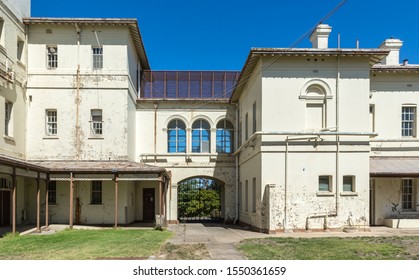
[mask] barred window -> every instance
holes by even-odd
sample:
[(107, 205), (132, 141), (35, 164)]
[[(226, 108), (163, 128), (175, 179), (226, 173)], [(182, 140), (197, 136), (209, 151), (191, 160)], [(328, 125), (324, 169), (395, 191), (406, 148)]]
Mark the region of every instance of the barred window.
[(402, 182), (402, 210), (406, 211), (410, 211), (414, 210), (414, 200), (413, 183), (413, 179), (403, 179)]
[(52, 204), (56, 204), (56, 181), (50, 181), (48, 185), (48, 203)]
[(47, 67), (50, 68), (57, 68), (58, 66), (58, 50), (57, 46), (47, 46)]
[(102, 181), (92, 181), (91, 184), (91, 204), (102, 204)]
[(94, 47), (92, 48), (93, 62), (93, 69), (102, 69), (103, 67), (103, 47)]
[(402, 107), (402, 136), (405, 137), (416, 137), (416, 128), (415, 130), (416, 123), (416, 107), (410, 106), (406, 106)]
[(103, 125), (102, 116), (102, 110), (100, 109), (92, 109), (91, 112), (91, 134), (94, 135), (102, 135), (102, 129)]

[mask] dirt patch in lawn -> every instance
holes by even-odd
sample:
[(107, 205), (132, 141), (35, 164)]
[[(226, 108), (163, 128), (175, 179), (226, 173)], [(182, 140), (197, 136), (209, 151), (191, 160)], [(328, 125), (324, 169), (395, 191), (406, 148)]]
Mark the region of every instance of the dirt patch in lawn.
[(184, 244), (180, 245), (169, 243), (165, 243), (161, 248), (157, 259), (170, 260), (210, 260), (211, 258), (208, 250), (205, 244), (200, 243), (198, 244)]

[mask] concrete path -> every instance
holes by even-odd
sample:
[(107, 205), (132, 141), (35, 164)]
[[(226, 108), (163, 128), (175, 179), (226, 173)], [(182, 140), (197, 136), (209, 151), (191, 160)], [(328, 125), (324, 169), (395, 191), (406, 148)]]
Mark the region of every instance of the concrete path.
[(168, 229), (175, 233), (174, 237), (167, 242), (174, 244), (185, 244), (202, 243), (206, 244), (212, 259), (219, 260), (242, 260), (247, 258), (236, 249), (235, 245), (244, 239), (255, 238), (280, 237), (287, 238), (305, 238), (328, 237), (350, 237), (373, 236), (401, 236), (414, 235), (419, 236), (419, 229), (398, 229), (383, 227), (371, 227), (366, 231), (360, 230), (348, 232), (336, 231), (330, 231), (312, 232), (308, 231), (302, 232), (298, 232), (280, 233), (271, 235), (250, 231), (240, 226), (219, 224), (211, 224), (192, 223), (188, 224), (170, 225)]

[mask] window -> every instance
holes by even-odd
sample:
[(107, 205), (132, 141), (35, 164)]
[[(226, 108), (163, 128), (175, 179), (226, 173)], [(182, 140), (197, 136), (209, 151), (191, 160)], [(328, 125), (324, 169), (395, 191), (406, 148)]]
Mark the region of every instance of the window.
[(255, 213), (256, 211), (256, 198), (257, 200), (256, 195), (256, 178), (253, 178), (252, 181), (252, 212)]
[(306, 128), (309, 129), (319, 130), (325, 127), (324, 124), (323, 108), (323, 104), (312, 103), (314, 104), (308, 103), (310, 104), (306, 104)]
[(12, 115), (12, 110), (13, 104), (12, 102), (6, 101), (5, 104), (5, 129), (4, 134), (7, 136), (11, 136), (12, 134), (12, 120), (11, 122)]
[(317, 189), (321, 192), (330, 192), (331, 190), (332, 181), (331, 176), (319, 176), (319, 189)]
[(204, 120), (200, 119), (194, 122), (192, 126), (192, 152), (203, 153), (209, 153), (210, 151), (210, 126), (208, 122)]
[(91, 134), (94, 135), (102, 135), (102, 128), (103, 124), (102, 117), (102, 110), (100, 109), (92, 109), (91, 112)]
[(56, 181), (50, 181), (48, 185), (48, 203), (52, 204), (56, 204)]
[(249, 135), (248, 132), (249, 132), (248, 129), (248, 113), (246, 113), (245, 118), (245, 140), (248, 140)]
[(343, 192), (354, 192), (355, 190), (355, 176), (343, 176)]
[(239, 210), (242, 211), (243, 197), (242, 182), (239, 182), (239, 188), (238, 192), (240, 193), (238, 195), (239, 199), (238, 197)]
[(1, 17), (0, 20), (0, 45), (4, 47), (5, 43), (4, 45), (4, 21)]
[(410, 106), (405, 106), (403, 107), (402, 108), (402, 136), (405, 137), (416, 137), (416, 107)]
[(183, 121), (182, 121), (178, 119), (173, 119), (175, 120), (170, 121), (168, 125), (168, 152), (171, 153), (185, 153), (186, 151), (186, 127)]
[(370, 130), (371, 132), (375, 132), (375, 106), (374, 104), (370, 104), (369, 110), (370, 120)]
[(252, 118), (253, 118), (252, 120), (253, 128), (252, 132), (255, 133), (256, 131), (256, 102), (254, 102), (253, 105), (253, 111)]
[(93, 62), (93, 69), (102, 69), (103, 67), (103, 47), (94, 47), (92, 48)]
[(91, 204), (102, 204), (102, 181), (92, 181), (91, 184)]
[(414, 210), (413, 195), (413, 179), (402, 179), (402, 210), (405, 211), (410, 211)]
[(216, 134), (216, 152), (219, 153), (231, 153), (233, 152), (234, 140), (234, 128), (231, 122), (225, 119), (220, 121), (219, 121), (216, 127), (217, 127)]
[(17, 44), (17, 60), (22, 62), (23, 58), (24, 41), (25, 40), (23, 40), (19, 38), (18, 37)]
[(57, 68), (58, 66), (58, 56), (57, 54), (58, 50), (57, 46), (47, 46), (47, 67), (50, 68)]
[(246, 180), (245, 183), (245, 211), (248, 211), (248, 199), (249, 201), (248, 197), (249, 198), (248, 194), (249, 190), (248, 189), (248, 180)]
[(47, 109), (46, 112), (46, 135), (50, 136), (54, 136), (57, 135), (57, 111), (54, 109)]

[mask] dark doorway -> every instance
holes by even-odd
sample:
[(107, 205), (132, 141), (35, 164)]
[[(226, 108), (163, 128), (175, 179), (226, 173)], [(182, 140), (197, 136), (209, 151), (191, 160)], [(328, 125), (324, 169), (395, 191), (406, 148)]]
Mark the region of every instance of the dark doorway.
[(155, 189), (153, 188), (144, 188), (143, 191), (143, 221), (152, 222), (154, 221), (155, 217)]
[(0, 191), (0, 226), (8, 226), (11, 224), (10, 221), (10, 202), (11, 198), (10, 191)]
[(182, 222), (187, 222), (198, 221), (196, 222), (215, 221), (219, 222), (223, 220), (222, 209), (222, 191), (223, 183), (211, 178), (191, 178), (178, 183), (178, 219)]

